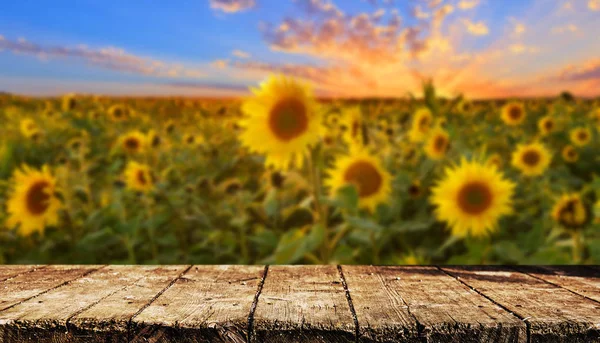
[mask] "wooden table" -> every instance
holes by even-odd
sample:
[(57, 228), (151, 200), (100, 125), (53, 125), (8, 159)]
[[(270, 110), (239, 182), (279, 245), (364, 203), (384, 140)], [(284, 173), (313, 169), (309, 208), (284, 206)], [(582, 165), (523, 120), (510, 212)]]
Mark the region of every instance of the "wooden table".
[(115, 266), (78, 265), (74, 266), (0, 266), (0, 342), (331, 342), (600, 342), (600, 268), (588, 266), (556, 267), (446, 267), (426, 266), (404, 267), (342, 266)]

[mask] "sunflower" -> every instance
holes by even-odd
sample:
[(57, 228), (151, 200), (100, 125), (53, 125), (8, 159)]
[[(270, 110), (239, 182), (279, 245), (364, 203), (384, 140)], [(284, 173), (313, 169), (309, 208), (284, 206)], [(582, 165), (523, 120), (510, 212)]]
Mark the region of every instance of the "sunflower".
[(169, 134), (173, 132), (175, 128), (175, 125), (173, 121), (172, 120), (168, 120), (165, 124), (164, 126), (165, 130), (166, 133)]
[(590, 117), (597, 127), (600, 129), (600, 108), (596, 108), (590, 113)]
[(257, 89), (251, 88), (254, 97), (245, 101), (242, 106), (242, 110), (246, 117), (241, 123), (245, 130), (240, 136), (241, 142), (251, 151), (266, 155), (265, 165), (287, 170), (293, 161), (298, 167), (302, 165), (305, 151), (311, 145), (318, 143), (321, 123), (321, 116), (309, 86), (283, 76), (278, 77), (272, 76)]
[(68, 112), (72, 111), (76, 108), (78, 103), (75, 94), (67, 94), (63, 96), (62, 101), (62, 108), (64, 112)]
[(511, 126), (515, 126), (520, 125), (524, 121), (526, 114), (525, 109), (523, 104), (519, 102), (510, 102), (503, 107), (501, 113), (501, 117), (505, 124)]
[(189, 134), (185, 134), (182, 139), (183, 143), (189, 146), (202, 145), (205, 141), (202, 136), (191, 134), (187, 133)]
[(329, 188), (331, 197), (335, 196), (338, 190), (347, 185), (353, 185), (357, 188), (359, 199), (359, 207), (374, 211), (378, 205), (387, 201), (391, 192), (391, 176), (382, 166), (379, 160), (362, 147), (358, 146), (352, 146), (350, 155), (338, 158), (335, 162), (333, 169), (329, 174), (329, 178), (325, 179), (325, 185)]
[(416, 165), (419, 160), (419, 152), (416, 148), (416, 147), (410, 144), (405, 146), (402, 149), (402, 158), (404, 162), (411, 165)]
[(499, 169), (503, 166), (503, 160), (500, 154), (496, 153), (494, 154), (493, 154), (488, 158), (486, 162), (486, 166), (494, 166)]
[(474, 114), (474, 110), (473, 112), (474, 107), (472, 102), (464, 99), (457, 105), (457, 109), (460, 114), (467, 116)]
[(128, 133), (120, 138), (120, 145), (122, 149), (126, 152), (130, 154), (142, 153), (145, 149), (147, 144), (147, 137), (142, 133), (138, 131), (133, 131)]
[(438, 220), (444, 221), (450, 226), (453, 235), (461, 237), (471, 234), (476, 237), (485, 235), (496, 230), (499, 218), (512, 212), (512, 197), (514, 192), (515, 184), (504, 178), (497, 168), (474, 161), (468, 161), (463, 158), (460, 166), (456, 166), (447, 168), (445, 178), (432, 188), (431, 202), (437, 207), (435, 213)]
[(124, 176), (126, 184), (128, 189), (134, 191), (146, 193), (152, 191), (154, 188), (155, 182), (155, 178), (149, 166), (144, 164), (139, 163), (134, 161), (129, 161), (126, 168), (124, 172)]
[(52, 108), (45, 108), (42, 114), (45, 118), (52, 118), (54, 117), (56, 113), (55, 112)]
[(122, 121), (126, 119), (128, 114), (126, 108), (121, 105), (117, 104), (112, 106), (108, 109), (108, 114), (110, 119), (114, 122), (118, 122)]
[(592, 135), (591, 134), (590, 130), (586, 128), (576, 128), (570, 131), (570, 139), (571, 141), (575, 146), (582, 147), (590, 143)]
[(543, 174), (551, 162), (552, 156), (545, 146), (538, 142), (525, 145), (518, 145), (516, 150), (512, 156), (512, 165), (521, 171), (525, 176), (537, 176)]
[(569, 163), (573, 163), (577, 161), (579, 158), (579, 154), (575, 148), (571, 145), (568, 145), (563, 148), (562, 152), (562, 156), (565, 161)]
[(411, 198), (415, 199), (419, 198), (422, 194), (423, 193), (423, 189), (419, 180), (412, 181), (408, 188), (408, 194), (409, 194)]
[(349, 144), (365, 144), (364, 138), (362, 112), (359, 106), (353, 106), (345, 110), (344, 115), (344, 120), (340, 123), (339, 128), (342, 133), (342, 139)]
[(415, 112), (409, 134), (409, 138), (411, 142), (420, 142), (424, 140), (427, 136), (429, 132), (433, 122), (433, 117), (431, 111), (427, 108), (420, 108)]
[(40, 131), (38, 128), (37, 124), (31, 119), (28, 118), (26, 119), (21, 120), (20, 125), (20, 130), (23, 136), (29, 139), (35, 139), (39, 137)]
[(553, 132), (556, 126), (556, 124), (554, 120), (551, 116), (546, 116), (544, 117), (538, 121), (538, 127), (542, 135), (545, 136)]
[(163, 142), (160, 136), (154, 130), (150, 130), (147, 135), (147, 139), (148, 145), (152, 148), (159, 148), (162, 144)]
[(424, 149), (426, 154), (430, 159), (435, 160), (439, 160), (445, 157), (446, 153), (450, 148), (450, 141), (449, 136), (447, 132), (440, 128), (435, 128), (430, 135), (425, 145)]
[(59, 216), (58, 212), (61, 207), (61, 202), (56, 196), (56, 180), (50, 172), (48, 167), (44, 166), (40, 171), (24, 165), (21, 169), (14, 172), (14, 186), (7, 202), (7, 210), (9, 217), (6, 224), (10, 228), (18, 226), (19, 232), (24, 235), (29, 235), (36, 231), (41, 232), (48, 226), (58, 225)]
[(562, 195), (555, 204), (552, 211), (552, 218), (559, 224), (567, 228), (579, 228), (585, 225), (588, 219), (588, 214), (584, 203), (579, 194), (573, 193)]
[(327, 115), (326, 120), (327, 125), (333, 128), (338, 126), (339, 125), (341, 121), (340, 114), (336, 112), (334, 112)]

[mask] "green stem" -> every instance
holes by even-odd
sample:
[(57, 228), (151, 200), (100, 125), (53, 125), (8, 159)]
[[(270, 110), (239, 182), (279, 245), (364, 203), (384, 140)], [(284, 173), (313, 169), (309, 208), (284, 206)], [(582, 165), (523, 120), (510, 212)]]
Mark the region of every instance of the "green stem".
[(327, 223), (327, 210), (320, 201), (322, 192), (320, 176), (320, 172), (317, 163), (321, 158), (320, 148), (318, 146), (311, 149), (310, 154), (308, 159), (310, 176), (312, 183), (313, 196), (318, 217), (318, 221), (322, 226), (325, 231), (324, 240), (321, 250), (322, 260), (325, 263), (329, 263), (331, 252), (334, 247), (331, 247), (329, 243), (329, 238), (330, 234)]
[(573, 247), (572, 251), (573, 255), (573, 263), (578, 264), (582, 262), (582, 257), (583, 249), (582, 242), (583, 238), (581, 232), (579, 230), (572, 232)]

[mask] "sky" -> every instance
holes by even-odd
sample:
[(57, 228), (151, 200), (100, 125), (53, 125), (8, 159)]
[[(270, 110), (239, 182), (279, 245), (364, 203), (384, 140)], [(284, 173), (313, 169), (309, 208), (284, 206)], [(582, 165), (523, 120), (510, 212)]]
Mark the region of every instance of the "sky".
[(600, 95), (600, 0), (181, 0), (177, 1), (119, 0), (24, 0), (14, 2), (0, 11), (0, 91), (31, 95), (58, 95), (70, 92), (118, 95), (242, 96), (272, 74), (285, 74), (312, 84), (318, 95), (336, 97), (403, 97), (410, 93), (419, 96), (423, 80), (432, 79), (441, 96), (463, 95), (472, 99), (555, 95), (565, 90), (584, 97)]

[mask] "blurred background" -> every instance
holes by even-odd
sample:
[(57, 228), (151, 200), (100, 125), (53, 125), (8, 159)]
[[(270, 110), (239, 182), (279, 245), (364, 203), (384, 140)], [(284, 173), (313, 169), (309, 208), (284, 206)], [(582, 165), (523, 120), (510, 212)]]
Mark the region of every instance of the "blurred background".
[(391, 0), (337, 1), (313, 0), (208, 0), (170, 6), (130, 1), (125, 4), (87, 0), (75, 3), (64, 1), (21, 2), (0, 13), (0, 258), (0, 263), (146, 263), (249, 264), (258, 263), (431, 264), (597, 264), (600, 259), (600, 139), (600, 52), (593, 35), (600, 24), (600, 1)]

